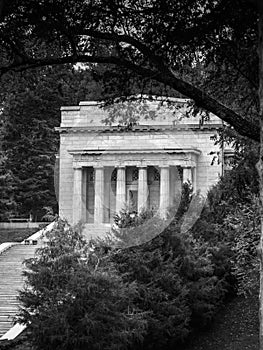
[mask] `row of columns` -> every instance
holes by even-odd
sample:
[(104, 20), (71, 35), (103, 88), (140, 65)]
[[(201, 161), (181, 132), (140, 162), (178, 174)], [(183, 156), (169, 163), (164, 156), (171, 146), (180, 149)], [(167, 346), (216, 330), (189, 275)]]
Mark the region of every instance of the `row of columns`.
[[(120, 167), (118, 168), (117, 169), (117, 175), (116, 196), (116, 212), (118, 212), (122, 209), (125, 204), (126, 200), (126, 178), (125, 167)], [(147, 202), (148, 191), (147, 186), (147, 167), (141, 167), (139, 168), (138, 181), (138, 210), (140, 210), (144, 207), (146, 202)]]
[[(87, 182), (82, 168), (74, 168), (73, 200), (73, 222), (76, 223), (82, 220), (86, 205), (83, 195), (86, 191), (86, 186)], [(95, 192), (94, 211), (94, 223), (103, 223), (104, 191), (104, 167), (94, 167), (95, 173), (95, 184), (94, 188)], [(169, 166), (160, 167), (160, 205), (159, 210), (161, 215), (165, 216), (168, 207), (170, 203), (170, 171)], [(124, 207), (126, 200), (126, 176), (125, 167), (118, 167), (117, 170), (116, 199), (116, 212), (119, 212)], [(145, 206), (147, 202), (148, 191), (147, 182), (147, 166), (143, 167), (139, 167), (138, 182), (138, 212)], [(196, 173), (195, 168), (183, 168), (183, 182), (190, 181), (195, 186), (195, 181)]]

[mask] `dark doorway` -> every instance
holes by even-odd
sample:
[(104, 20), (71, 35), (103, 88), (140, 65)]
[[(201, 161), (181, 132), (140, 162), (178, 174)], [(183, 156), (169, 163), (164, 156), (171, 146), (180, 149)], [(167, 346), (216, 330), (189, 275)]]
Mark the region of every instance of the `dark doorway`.
[(137, 212), (138, 210), (138, 191), (136, 190), (129, 190), (129, 205), (130, 211), (134, 211)]

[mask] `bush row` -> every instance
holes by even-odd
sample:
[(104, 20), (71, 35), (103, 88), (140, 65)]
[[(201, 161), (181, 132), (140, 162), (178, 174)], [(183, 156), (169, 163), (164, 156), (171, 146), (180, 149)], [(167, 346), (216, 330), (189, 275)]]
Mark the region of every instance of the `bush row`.
[[(37, 258), (29, 260), (27, 264), (27, 287), (19, 294), (23, 306), (20, 313), (20, 320), (30, 325), (33, 343), (37, 349), (107, 349), (136, 349), (140, 350), (171, 349), (183, 342), (192, 331), (208, 325), (216, 314), (218, 309), (228, 297), (237, 293), (249, 293), (255, 286), (258, 267), (256, 248), (259, 240), (260, 224), (257, 199), (254, 193), (258, 190), (254, 174), (234, 168), (231, 174), (224, 177), (209, 193), (207, 202), (204, 206), (200, 194), (193, 195), (190, 185), (183, 185), (181, 201), (176, 211), (171, 208), (169, 220), (162, 220), (151, 212), (144, 212), (136, 216), (126, 208), (120, 215), (115, 217), (115, 224), (110, 234), (103, 241), (85, 242), (81, 235), (81, 227), (69, 227), (66, 222), (59, 221), (56, 229), (50, 233), (48, 245), (39, 251)], [(241, 173), (243, 185), (239, 186)], [(246, 163), (241, 170), (246, 168)]]

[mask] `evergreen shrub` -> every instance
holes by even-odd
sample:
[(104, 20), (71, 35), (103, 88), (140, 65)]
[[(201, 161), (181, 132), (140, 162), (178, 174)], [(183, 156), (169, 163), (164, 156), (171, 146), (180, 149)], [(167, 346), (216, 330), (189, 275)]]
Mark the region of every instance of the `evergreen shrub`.
[[(231, 267), (229, 259), (231, 251), (203, 239), (202, 237), (194, 236), (191, 230), (182, 230), (182, 226), (189, 215), (189, 206), (192, 200), (198, 206), (202, 201), (198, 194), (193, 196), (190, 186), (185, 184), (182, 191), (182, 196), (179, 207), (171, 221), (163, 221), (158, 216), (144, 213), (145, 221), (141, 219), (140, 215), (130, 217), (128, 210), (123, 211), (116, 220), (113, 234), (117, 239), (117, 247), (122, 247), (111, 252), (110, 259), (114, 262), (115, 266), (126, 282), (131, 283), (136, 281), (138, 288), (138, 295), (136, 299), (136, 304), (139, 309), (144, 312), (148, 324), (147, 333), (144, 337), (143, 349), (169, 349), (184, 341), (193, 329), (207, 326), (215, 315), (218, 309), (231, 289)], [(160, 230), (160, 234), (149, 240), (148, 239), (153, 232)], [(137, 245), (136, 233), (143, 244)], [(195, 208), (192, 208), (191, 215), (195, 216)]]
[[(220, 184), (215, 188), (195, 225), (188, 230), (182, 229), (189, 216), (189, 205), (194, 202), (197, 207), (202, 202), (198, 194), (193, 195), (189, 185), (184, 185), (179, 208), (170, 221), (165, 221), (151, 211), (146, 211), (138, 215), (130, 212), (126, 209), (116, 218), (112, 233), (105, 241), (85, 242), (81, 236), (79, 228), (68, 227), (66, 223), (59, 221), (58, 228), (51, 233), (47, 246), (39, 251), (38, 257), (27, 262), (27, 288), (19, 294), (23, 305), (20, 316), (21, 320), (30, 325), (34, 343), (38, 349), (131, 349), (146, 350), (173, 349), (184, 341), (192, 331), (208, 325), (215, 316), (218, 309), (230, 294), (237, 291), (245, 291), (244, 285), (252, 286), (255, 269), (256, 249), (259, 226), (256, 201), (246, 204), (244, 200), (238, 207), (238, 199), (231, 197), (230, 203), (225, 196), (223, 204), (229, 210), (219, 211), (217, 219), (210, 216), (212, 212), (216, 213), (216, 203), (223, 202)], [(199, 209), (192, 206), (191, 215), (196, 216)]]
[(65, 222), (58, 222), (58, 228), (48, 235), (49, 241), (46, 247), (40, 249), (36, 258), (28, 260), (26, 264), (28, 269), (25, 273), (27, 280), (26, 288), (20, 293), (20, 300), (23, 306), (20, 311), (20, 321), (29, 325), (34, 346), (38, 349), (46, 350), (65, 349), (71, 350), (86, 349), (127, 349), (138, 342), (142, 341), (147, 325), (144, 314), (138, 309), (135, 303), (138, 293), (138, 288), (136, 282), (128, 283), (117, 272), (113, 264), (100, 258), (84, 240), (81, 236), (79, 228), (68, 227)]

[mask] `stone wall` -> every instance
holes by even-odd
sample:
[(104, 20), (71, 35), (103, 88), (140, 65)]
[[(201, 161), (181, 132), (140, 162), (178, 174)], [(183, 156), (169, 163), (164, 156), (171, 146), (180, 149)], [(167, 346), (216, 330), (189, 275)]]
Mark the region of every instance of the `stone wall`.
[[(78, 157), (81, 157), (82, 153), (89, 152), (89, 159), (94, 164), (99, 163), (102, 159), (108, 161), (111, 166), (129, 165), (129, 159), (138, 159), (138, 166), (140, 161), (139, 155), (144, 151), (149, 164), (161, 160), (162, 164), (168, 164), (174, 150), (183, 157), (183, 150), (192, 150), (196, 152), (191, 161), (196, 161), (196, 189), (200, 190), (202, 194), (206, 195), (207, 191), (218, 179), (221, 174), (221, 165), (216, 162), (211, 165), (213, 159), (216, 154), (220, 155), (220, 150), (210, 137), (216, 134), (221, 125), (220, 120), (213, 115), (204, 125), (200, 126), (198, 118), (186, 118), (181, 120), (182, 110), (179, 109), (177, 114), (172, 113), (170, 109), (161, 108), (154, 120), (144, 119), (131, 131), (118, 131), (117, 122), (111, 127), (105, 125), (103, 121), (107, 116), (107, 112), (97, 106), (97, 102), (81, 102), (79, 106), (61, 108), (62, 116), (60, 130), (60, 165), (59, 198), (60, 215), (72, 222), (73, 177), (74, 169), (74, 154), (78, 153)], [(123, 159), (122, 152), (126, 152), (126, 160), (125, 165)], [(185, 100), (179, 100), (183, 108), (185, 108)], [(187, 157), (181, 160), (187, 165)], [(152, 103), (150, 108), (156, 108), (156, 104)]]

